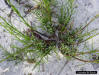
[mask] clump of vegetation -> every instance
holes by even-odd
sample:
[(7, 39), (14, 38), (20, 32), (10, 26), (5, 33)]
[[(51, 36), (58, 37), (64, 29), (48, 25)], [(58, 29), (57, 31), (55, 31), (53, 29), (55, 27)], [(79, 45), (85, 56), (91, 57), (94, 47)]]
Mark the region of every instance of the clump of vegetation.
[[(16, 39), (23, 44), (23, 47), (19, 47), (15, 45), (13, 46), (12, 47), (12, 52), (8, 52), (7, 50), (3, 50), (5, 51), (4, 59), (0, 61), (4, 61), (6, 60), (19, 62), (22, 61), (27, 61), (30, 63), (34, 63), (36, 64), (35, 67), (40, 64), (40, 63), (45, 61), (47, 56), (51, 55), (53, 52), (57, 54), (58, 50), (63, 54), (63, 56), (70, 60), (73, 58), (84, 62), (89, 62), (98, 63), (99, 60), (89, 61), (91, 60), (85, 60), (80, 58), (81, 54), (83, 56), (86, 54), (90, 54), (94, 53), (99, 52), (99, 50), (93, 50), (86, 52), (82, 52), (78, 50), (79, 45), (84, 42), (85, 42), (90, 39), (98, 35), (99, 33), (94, 33), (97, 29), (95, 29), (89, 32), (84, 32), (84, 31), (90, 24), (92, 22), (99, 17), (99, 15), (97, 15), (90, 20), (85, 26), (80, 26), (76, 28), (74, 28), (73, 19), (73, 14), (75, 13), (74, 8), (75, 7), (74, 0), (65, 0), (64, 4), (61, 0), (61, 4), (60, 2), (59, 4), (57, 0), (40, 0), (36, 3), (38, 3), (38, 5), (32, 8), (31, 11), (33, 11), (41, 25), (40, 26), (41, 29), (47, 32), (44, 34), (39, 31), (38, 31), (33, 27), (29, 24), (28, 23), (21, 15), (18, 10), (17, 10), (13, 4), (11, 4), (10, 0), (7, 1), (13, 10), (19, 16), (21, 20), (28, 28), (28, 30), (23, 32), (19, 31), (17, 28), (2, 17), (0, 15), (0, 17), (3, 21), (4, 22), (0, 22), (0, 25), (6, 29), (11, 35), (15, 36)], [(58, 47), (58, 49), (55, 48)], [(93, 32), (94, 34), (92, 35)], [(88, 38), (85, 38), (86, 37)], [(45, 39), (46, 38), (48, 39)]]

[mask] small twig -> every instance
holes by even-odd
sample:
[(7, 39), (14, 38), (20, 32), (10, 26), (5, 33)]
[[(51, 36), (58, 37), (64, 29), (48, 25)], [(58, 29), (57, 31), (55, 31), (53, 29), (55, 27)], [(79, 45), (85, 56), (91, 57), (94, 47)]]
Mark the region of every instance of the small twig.
[(93, 61), (81, 59), (76, 57), (72, 57), (80, 61), (85, 62), (96, 63), (98, 61), (96, 60)]
[(11, 17), (13, 13), (13, 12), (12, 8), (10, 12), (8, 15), (10, 23), (11, 23)]
[(99, 52), (99, 50), (93, 50), (95, 51), (90, 51), (84, 52), (80, 52), (77, 54), (75, 55), (77, 56), (85, 54), (89, 54)]
[(7, 16), (10, 17), (11, 17), (12, 13), (13, 15), (13, 10), (11, 10), (9, 15)]
[(41, 6), (37, 5), (33, 7), (32, 8), (27, 10), (26, 12), (31, 12), (31, 11), (39, 8)]
[(62, 71), (68, 63), (70, 61), (67, 60), (59, 72), (58, 75), (60, 75)]
[[(45, 41), (56, 41), (55, 36), (54, 38), (52, 34), (52, 36), (48, 36), (39, 32), (35, 30), (28, 29), (26, 32), (28, 36), (28, 32), (32, 33), (31, 32), (34, 34), (34, 37), (35, 35), (38, 39), (45, 40), (43, 37), (46, 37), (48, 39)], [(31, 36), (30, 34), (29, 36)]]

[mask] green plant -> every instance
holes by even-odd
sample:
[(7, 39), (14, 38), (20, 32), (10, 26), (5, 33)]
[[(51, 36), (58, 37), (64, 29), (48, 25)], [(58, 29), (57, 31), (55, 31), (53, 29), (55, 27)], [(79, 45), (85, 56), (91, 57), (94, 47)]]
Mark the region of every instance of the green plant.
[[(3, 60), (1, 60), (1, 62), (7, 60), (11, 61), (13, 60), (18, 62), (23, 61), (27, 61), (30, 63), (36, 63), (35, 67), (40, 64), (40, 63), (45, 61), (47, 56), (54, 52), (54, 53), (58, 54), (57, 51), (56, 46), (57, 46), (60, 52), (69, 60), (70, 60), (73, 58), (74, 58), (81, 61), (85, 62), (89, 62), (98, 63), (99, 60), (95, 60), (93, 61), (85, 60), (80, 58), (79, 59), (80, 55), (90, 54), (94, 53), (99, 52), (99, 50), (93, 50), (86, 52), (81, 52), (78, 50), (78, 46), (82, 43), (85, 42), (90, 39), (98, 35), (99, 33), (94, 33), (97, 29), (95, 29), (89, 32), (84, 32), (84, 31), (90, 24), (92, 22), (99, 17), (99, 15), (97, 15), (90, 20), (84, 27), (82, 26), (80, 26), (76, 28), (73, 27), (73, 19), (72, 15), (74, 14), (74, 0), (66, 0), (66, 7), (64, 3), (59, 4), (57, 1), (58, 0), (41, 0), (39, 1), (37, 6), (33, 8), (34, 15), (35, 13), (41, 25), (39, 26), (42, 30), (46, 31), (46, 34), (44, 34), (36, 30), (36, 28), (32, 27), (21, 15), (18, 10), (17, 10), (13, 4), (11, 4), (10, 0), (8, 0), (8, 2), (13, 10), (19, 16), (21, 20), (28, 28), (28, 30), (23, 32), (19, 31), (17, 28), (2, 17), (0, 15), (0, 17), (3, 21), (4, 22), (0, 22), (0, 25), (6, 29), (11, 35), (15, 36), (16, 39), (24, 45), (21, 47), (14, 45), (12, 45), (12, 52), (9, 52), (6, 50), (1, 46), (4, 51), (4, 55), (5, 53)], [(56, 7), (58, 9), (57, 12), (55, 11)], [(55, 18), (57, 18), (57, 20), (52, 20)], [(42, 38), (44, 37), (48, 38), (46, 39)], [(92, 35), (93, 32), (94, 34)]]

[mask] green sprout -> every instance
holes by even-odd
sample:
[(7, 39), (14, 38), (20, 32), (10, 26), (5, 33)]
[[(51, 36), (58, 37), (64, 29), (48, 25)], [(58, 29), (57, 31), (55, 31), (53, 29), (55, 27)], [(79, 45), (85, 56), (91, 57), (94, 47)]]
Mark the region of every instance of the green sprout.
[[(89, 62), (98, 63), (99, 60), (90, 61), (88, 60), (81, 59), (80, 56), (84, 56), (86, 54), (90, 54), (94, 53), (99, 52), (99, 50), (93, 50), (86, 52), (82, 52), (78, 50), (79, 45), (96, 36), (99, 35), (99, 33), (93, 33), (97, 31), (97, 29), (95, 29), (89, 32), (84, 32), (87, 27), (96, 19), (99, 17), (99, 15), (94, 16), (85, 26), (81, 26), (74, 28), (73, 20), (74, 18), (72, 17), (75, 12), (74, 8), (75, 2), (74, 0), (64, 0), (66, 1), (65, 3), (67, 4), (62, 3), (58, 3), (57, 0), (41, 0), (39, 1), (37, 6), (34, 7), (28, 12), (33, 11), (41, 25), (40, 26), (41, 29), (47, 32), (47, 34), (44, 34), (39, 31), (38, 31), (33, 27), (22, 17), (20, 13), (10, 1), (11, 0), (7, 0), (8, 3), (16, 14), (20, 17), (21, 21), (28, 27), (28, 30), (23, 32), (19, 31), (16, 27), (9, 22), (7, 20), (0, 16), (0, 19), (4, 20), (2, 21), (4, 22), (0, 22), (0, 25), (3, 27), (21, 43), (24, 45), (21, 47), (16, 46), (18, 45), (12, 45), (12, 52), (9, 52), (1, 46), (1, 47), (4, 51), (4, 57), (0, 62), (7, 60), (10, 61), (16, 61), (17, 63), (22, 61), (26, 61), (30, 63), (35, 63), (35, 64), (34, 68), (41, 64), (41, 62), (45, 61), (46, 57), (50, 55), (54, 52), (54, 53), (59, 54), (56, 52), (59, 50), (64, 57), (69, 60), (76, 59), (85, 62)], [(54, 21), (53, 18), (57, 18), (57, 21)], [(46, 39), (42, 38), (44, 37), (48, 38)], [(54, 10), (57, 9), (57, 12)], [(58, 49), (58, 50), (56, 48), (57, 45)], [(48, 34), (50, 35), (47, 35)]]

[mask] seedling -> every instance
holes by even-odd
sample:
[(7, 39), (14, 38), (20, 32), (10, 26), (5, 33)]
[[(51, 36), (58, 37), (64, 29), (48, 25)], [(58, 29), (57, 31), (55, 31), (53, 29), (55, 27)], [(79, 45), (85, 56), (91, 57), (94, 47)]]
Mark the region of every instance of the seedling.
[[(15, 36), (16, 39), (23, 44), (23, 47), (19, 47), (15, 45), (12, 47), (12, 51), (11, 53), (4, 49), (5, 53), (3, 60), (1, 60), (1, 62), (6, 60), (13, 61), (17, 61), (19, 62), (24, 61), (28, 61), (29, 63), (33, 63), (37, 64), (33, 67), (35, 68), (38, 64), (39, 65), (46, 60), (46, 56), (47, 57), (53, 53), (57, 53), (55, 54), (58, 55), (59, 50), (63, 56), (67, 58), (66, 59), (70, 60), (75, 59), (85, 62), (98, 63), (99, 63), (99, 60), (93, 60), (93, 61), (81, 59), (80, 56), (84, 56), (86, 54), (92, 54), (98, 52), (99, 52), (99, 50), (90, 50), (86, 52), (82, 52), (78, 50), (78, 46), (79, 47), (81, 43), (85, 42), (90, 39), (98, 35), (99, 35), (99, 33), (93, 33), (98, 30), (96, 29), (95, 29), (89, 32), (84, 32), (87, 27), (96, 19), (99, 17), (99, 15), (94, 16), (85, 26), (80, 26), (76, 28), (74, 28), (73, 17), (74, 12), (75, 14), (74, 5), (75, 5), (74, 0), (65, 0), (64, 3), (61, 1), (63, 3), (58, 3), (57, 0), (39, 0), (38, 5), (33, 8), (30, 10), (28, 11), (33, 11), (41, 25), (40, 24), (40, 28), (46, 32), (45, 34), (38, 31), (33, 27), (29, 24), (28, 23), (21, 15), (18, 10), (17, 10), (13, 4), (11, 4), (10, 0), (8, 0), (8, 2), (14, 12), (19, 16), (21, 20), (28, 28), (28, 30), (23, 32), (19, 31), (16, 27), (7, 21), (7, 20), (0, 16), (0, 17), (3, 21), (4, 22), (0, 22), (0, 25), (6, 29), (11, 35)], [(65, 3), (67, 4), (64, 4)], [(56, 9), (58, 10), (55, 10)], [(88, 38), (85, 38), (86, 37)], [(46, 38), (48, 39), (45, 39)], [(57, 48), (59, 49), (56, 49)]]

